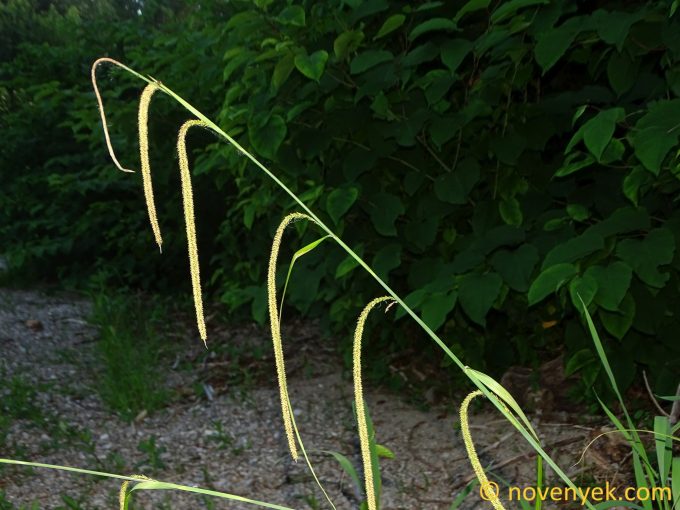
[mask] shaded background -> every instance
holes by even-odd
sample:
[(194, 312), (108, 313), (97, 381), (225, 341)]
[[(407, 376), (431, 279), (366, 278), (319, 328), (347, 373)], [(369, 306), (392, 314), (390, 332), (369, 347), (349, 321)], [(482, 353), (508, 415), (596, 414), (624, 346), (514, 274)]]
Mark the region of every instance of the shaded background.
[[(150, 121), (152, 169), (164, 245), (162, 257), (157, 253), (144, 207), (140, 175), (119, 173), (108, 158), (89, 76), (92, 61), (108, 55), (169, 85), (265, 162), (397, 290), (468, 364), (497, 375), (513, 363), (534, 366), (563, 354), (568, 372), (582, 375), (578, 395), (607, 390), (576, 307), (578, 292), (596, 318), (620, 385), (626, 387), (644, 367), (658, 393), (673, 394), (678, 379), (680, 310), (679, 248), (680, 26), (675, 2), (472, 1), (428, 2), (346, 1), (342, 2), (222, 1), (64, 1), (10, 0), (0, 4), (0, 246), (15, 282), (47, 281), (81, 288), (93, 284), (187, 297), (190, 291), (175, 143), (177, 128), (189, 115), (159, 93), (152, 100)], [(240, 154), (199, 129), (190, 134), (200, 256), (207, 300), (231, 321), (266, 321), (265, 273), (272, 233), (285, 213), (295, 210), (291, 200)], [(319, 319), (327, 332), (346, 332), (363, 306), (381, 290), (338, 249), (326, 243), (297, 263), (287, 300), (290, 311)], [(117, 69), (102, 65), (98, 74), (114, 146), (124, 167), (139, 168), (136, 113), (141, 84)], [(368, 343), (373, 368), (379, 376), (384, 351), (431, 346), (407, 318), (378, 330)], [(320, 236), (317, 230), (300, 225), (297, 236), (289, 232), (279, 274), (283, 275), (291, 252)]]

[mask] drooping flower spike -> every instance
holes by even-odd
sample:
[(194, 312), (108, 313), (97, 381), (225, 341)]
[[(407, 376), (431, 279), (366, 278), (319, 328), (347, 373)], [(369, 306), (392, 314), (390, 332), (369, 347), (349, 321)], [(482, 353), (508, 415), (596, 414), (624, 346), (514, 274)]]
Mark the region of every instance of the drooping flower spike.
[(148, 113), (151, 99), (153, 94), (160, 88), (154, 81), (144, 88), (140, 99), (138, 113), (138, 126), (140, 157), (144, 192), (149, 218), (155, 240), (158, 245), (162, 252), (162, 238), (156, 211), (151, 175), (149, 151), (148, 128)]
[(366, 497), (369, 510), (377, 510), (377, 505), (376, 496), (374, 488), (373, 469), (371, 461), (371, 456), (368, 429), (363, 391), (361, 368), (361, 343), (365, 324), (369, 314), (374, 307), (379, 304), (386, 301), (395, 301), (391, 296), (383, 296), (373, 300), (364, 308), (359, 317), (357, 322), (357, 326), (355, 330), (353, 348), (353, 373), (355, 404), (363, 467)]
[(202, 120), (188, 120), (181, 126), (178, 136), (177, 147), (180, 171), (184, 211), (192, 287), (198, 328), (200, 336), (206, 346), (207, 335), (204, 317), (202, 297), (197, 243), (196, 236), (195, 218), (192, 185), (186, 146), (186, 136), (189, 129), (194, 126), (207, 126)]
[(96, 78), (96, 71), (99, 64), (107, 62), (127, 70), (126, 66), (115, 60), (107, 57), (96, 59), (91, 68), (91, 79), (98, 105), (107, 148), (110, 156), (116, 166), (120, 171), (134, 173), (134, 170), (124, 168), (117, 159), (111, 142), (104, 108), (102, 98), (99, 91)]
[(280, 396), (282, 416), (289, 449), (293, 460), (297, 461), (299, 456), (297, 449), (293, 428), (293, 420), (290, 409), (281, 334), (279, 311), (277, 306), (276, 287), (276, 269), (279, 252), (284, 231), (289, 224), (295, 221), (304, 219), (316, 223), (314, 219), (303, 213), (291, 213), (284, 218), (277, 229), (273, 239), (268, 268), (267, 282), (270, 323)]
[(498, 497), (498, 491), (494, 490), (486, 475), (477, 455), (476, 450), (470, 432), (468, 416), (469, 403), (475, 398), (484, 394), (478, 390), (469, 394), (463, 401), (460, 408), (460, 416), (461, 430), (466, 450), (474, 472), (480, 484), (480, 491), (484, 491), (484, 499), (490, 502), (495, 510), (506, 510)]

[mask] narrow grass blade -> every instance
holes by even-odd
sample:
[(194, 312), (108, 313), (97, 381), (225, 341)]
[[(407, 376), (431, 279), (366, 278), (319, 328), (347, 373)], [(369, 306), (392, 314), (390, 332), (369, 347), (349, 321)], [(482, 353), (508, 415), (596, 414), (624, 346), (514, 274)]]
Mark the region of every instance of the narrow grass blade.
[(595, 507), (598, 510), (605, 510), (611, 508), (629, 508), (637, 510), (644, 510), (646, 509), (632, 502), (620, 501), (607, 501), (596, 504)]
[(680, 457), (675, 457), (672, 461), (671, 487), (673, 496), (672, 507), (673, 509), (680, 508)]
[(501, 385), (491, 377), (481, 372), (468, 368), (466, 370), (472, 373), (490, 390), (504, 401), (520, 418), (536, 440), (538, 440), (538, 436), (524, 413), (519, 405), (509, 392)]
[(356, 469), (348, 458), (338, 452), (332, 451), (325, 451), (323, 452), (333, 456), (340, 465), (342, 469), (346, 472), (356, 486), (358, 490), (361, 490), (362, 486), (359, 476)]
[(659, 481), (662, 486), (666, 484), (671, 469), (672, 451), (672, 442), (670, 438), (670, 424), (669, 419), (665, 416), (656, 416), (654, 422), (655, 442), (658, 470), (660, 477)]
[(290, 279), (291, 274), (296, 261), (303, 256), (308, 253), (312, 251), (317, 247), (324, 241), (331, 237), (327, 235), (314, 241), (296, 251), (291, 260), (284, 285), (279, 307), (279, 320), (281, 319), (282, 315), (283, 306), (288, 284)]
[(448, 510), (457, 510), (466, 498), (479, 483), (476, 478), (469, 483), (457, 494)]
[(195, 487), (157, 481), (147, 482), (140, 482), (139, 477), (126, 476), (66, 466), (15, 460), (0, 458), (0, 464), (7, 464), (31, 467), (43, 468), (89, 475), (127, 481), (154, 484), (143, 488), (154, 489), (170, 489), (212, 496), (220, 498), (276, 510), (294, 510), (292, 508), (247, 498), (231, 494)]
[[(542, 489), (543, 483), (543, 477), (544, 473), (543, 466), (543, 460), (541, 456), (537, 456), (536, 461), (536, 472), (537, 470), (536, 479), (536, 487), (538, 493)], [(540, 498), (536, 498), (535, 505), (535, 510), (541, 510), (542, 506), (542, 499)]]

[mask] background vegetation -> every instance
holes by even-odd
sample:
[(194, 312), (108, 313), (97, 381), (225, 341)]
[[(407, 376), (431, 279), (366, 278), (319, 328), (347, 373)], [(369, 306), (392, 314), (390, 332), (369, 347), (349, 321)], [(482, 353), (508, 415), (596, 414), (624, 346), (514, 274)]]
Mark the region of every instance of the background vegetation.
[[(0, 5), (0, 237), (11, 268), (18, 274), (75, 281), (90, 279), (156, 291), (189, 293), (178, 167), (173, 156), (176, 130), (187, 114), (162, 99), (153, 102), (150, 127), (152, 164), (165, 250), (157, 257), (143, 202), (140, 176), (117, 172), (107, 157), (89, 78), (90, 64), (99, 56), (109, 55), (166, 82), (264, 160), (353, 247), (451, 343), (451, 348), (471, 365), (496, 373), (514, 363), (533, 364), (564, 351), (568, 372), (582, 371), (584, 388), (600, 384), (600, 366), (573, 304), (579, 291), (597, 322), (620, 386), (627, 387), (639, 367), (646, 367), (653, 387), (661, 394), (672, 394), (678, 381), (680, 309), (680, 161), (680, 24), (676, 1), (623, 2), (538, 0), (422, 2), (358, 0), (332, 2), (234, 1), (143, 2), (10, 0)], [(235, 151), (206, 134), (192, 133), (199, 246), (208, 293), (234, 316), (265, 321), (265, 269), (272, 232), (291, 201)], [(319, 317), (330, 330), (352, 323), (361, 307), (376, 294), (376, 286), (336, 249), (319, 249), (298, 261), (286, 303), (300, 313)], [(135, 122), (139, 86), (119, 72), (101, 67), (100, 78), (115, 147), (125, 167), (139, 168)], [(405, 321), (367, 345), (389, 348), (418, 345), (419, 336)]]

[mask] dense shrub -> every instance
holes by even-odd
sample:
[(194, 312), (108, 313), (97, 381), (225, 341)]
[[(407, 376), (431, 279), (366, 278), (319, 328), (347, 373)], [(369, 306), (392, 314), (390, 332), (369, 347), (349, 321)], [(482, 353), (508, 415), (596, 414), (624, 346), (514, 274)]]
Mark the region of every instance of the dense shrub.
[[(170, 14), (145, 2), (141, 12), (80, 17), (77, 4), (50, 21), (48, 33), (17, 45), (0, 67), (3, 145), (0, 149), (0, 174), (6, 194), (0, 199), (1, 231), (14, 267), (60, 268), (67, 275), (99, 270), (119, 280), (170, 290), (187, 279), (175, 269), (185, 266), (178, 173), (172, 147), (177, 126), (185, 118), (160, 98), (151, 103), (152, 162), (167, 250), (155, 256), (138, 176), (118, 173), (104, 157), (101, 131), (88, 79), (88, 65), (96, 56), (109, 55), (166, 82), (264, 160), (296, 192), (334, 224), (339, 234), (402, 292), (434, 329), (439, 329), (468, 363), (498, 371), (514, 362), (532, 363), (564, 349), (568, 372), (581, 370), (587, 387), (597, 378), (599, 367), (573, 305), (580, 294), (608, 334), (612, 360), (622, 386), (633, 380), (637, 363), (650, 367), (654, 386), (669, 392), (678, 379), (680, 308), (680, 213), (676, 207), (680, 188), (680, 25), (675, 2), (586, 2), (537, 0), (425, 2), (350, 1), (297, 3), (259, 0), (228, 2), (190, 2)], [(264, 267), (272, 230), (291, 201), (232, 148), (195, 133), (194, 169), (201, 256), (213, 295), (232, 310), (249, 310), (261, 322), (265, 315)], [(302, 313), (323, 317), (332, 326), (348, 325), (377, 289), (339, 250), (316, 250), (297, 264), (287, 303)], [(115, 144), (127, 167), (136, 164), (135, 111), (139, 88), (113, 71), (102, 81)], [(398, 322), (388, 342), (411, 340)], [(23, 1), (1, 7), (3, 14)], [(312, 229), (300, 234), (312, 241)]]

